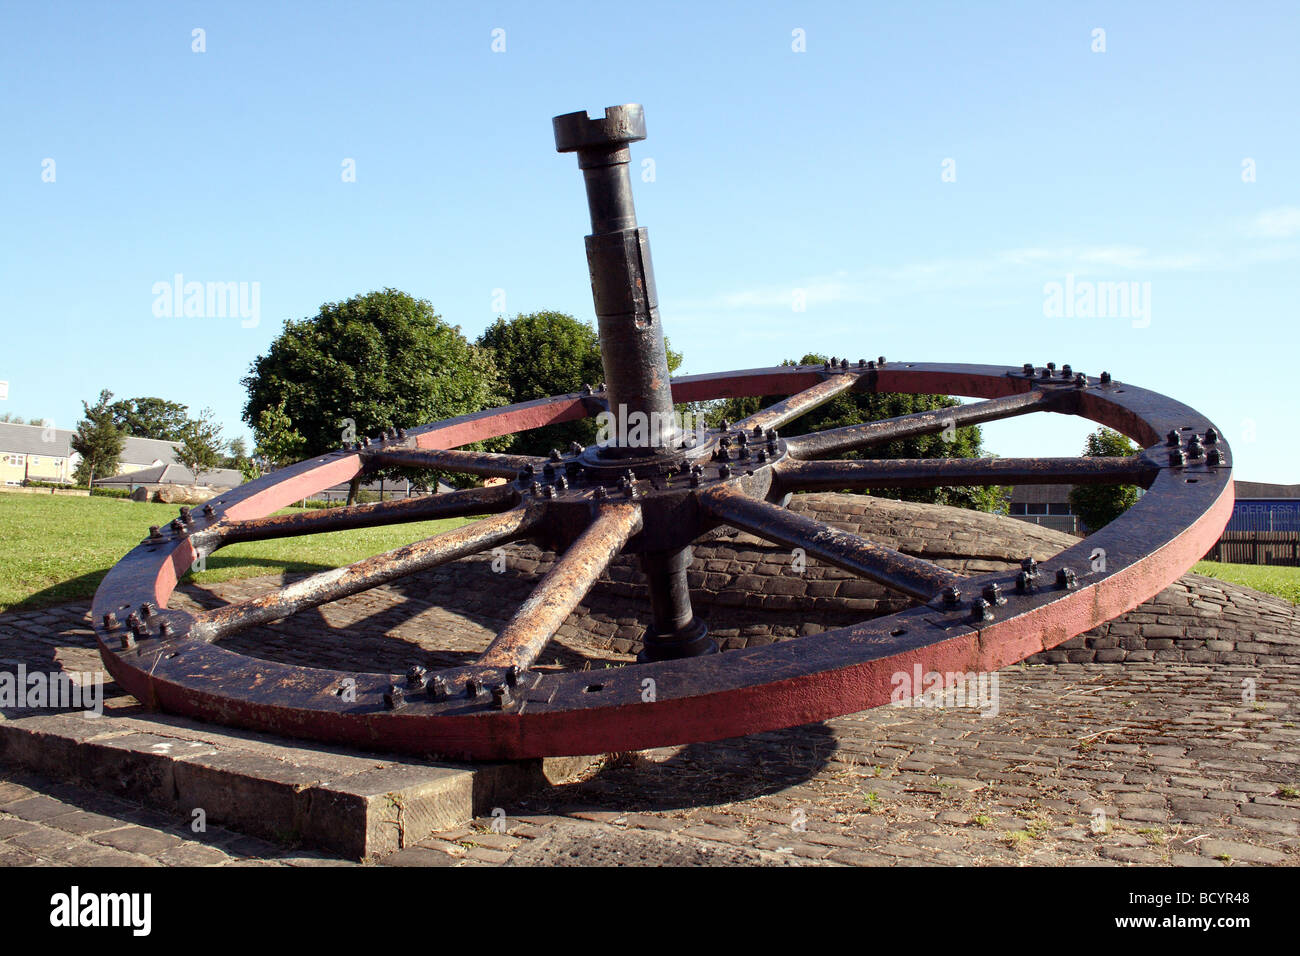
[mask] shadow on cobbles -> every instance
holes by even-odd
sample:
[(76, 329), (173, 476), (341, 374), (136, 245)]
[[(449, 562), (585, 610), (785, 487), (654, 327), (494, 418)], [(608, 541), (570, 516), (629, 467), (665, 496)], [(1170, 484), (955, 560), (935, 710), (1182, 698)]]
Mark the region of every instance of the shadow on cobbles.
[(664, 759), (655, 759), (659, 753), (612, 755), (594, 775), (582, 781), (549, 788), (528, 801), (529, 806), (545, 805), (549, 812), (560, 813), (594, 809), (624, 812), (662, 811), (726, 804), (775, 793), (813, 778), (826, 767), (838, 745), (832, 730), (824, 724), (811, 724), (797, 728), (686, 746)]

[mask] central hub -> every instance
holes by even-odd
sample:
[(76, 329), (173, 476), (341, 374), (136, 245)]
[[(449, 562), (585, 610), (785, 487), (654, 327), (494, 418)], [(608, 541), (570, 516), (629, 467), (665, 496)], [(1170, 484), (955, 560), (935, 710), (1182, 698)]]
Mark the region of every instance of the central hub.
[(529, 466), (519, 473), (514, 483), (522, 495), (542, 498), (593, 501), (634, 499), (666, 493), (679, 493), (754, 474), (786, 456), (786, 444), (775, 431), (727, 429), (693, 431), (674, 445), (651, 455), (606, 458), (604, 446), (572, 447), (567, 455), (553, 450), (549, 460), (540, 469)]

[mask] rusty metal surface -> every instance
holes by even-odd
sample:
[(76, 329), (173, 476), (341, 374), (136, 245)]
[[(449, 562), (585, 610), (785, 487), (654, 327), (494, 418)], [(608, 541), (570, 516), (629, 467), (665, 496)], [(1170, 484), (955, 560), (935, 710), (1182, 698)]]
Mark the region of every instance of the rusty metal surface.
[(514, 478), (521, 470), (531, 467), (541, 470), (547, 459), (533, 456), (501, 454), (450, 449), (428, 449), (397, 447), (381, 447), (372, 451), (363, 451), (363, 456), (370, 467), (404, 467), (437, 470), (489, 477)]
[(857, 383), (857, 368), (831, 375), (821, 381), (763, 409), (735, 423), (736, 429), (745, 430), (757, 428), (763, 431), (779, 428), (854, 387)]
[(232, 543), (381, 526), (391, 524), (470, 516), (500, 511), (517, 503), (519, 499), (517, 490), (507, 485), (482, 488), (471, 488), (440, 494), (335, 508), (330, 508), (227, 522), (217, 525), (208, 533), (191, 535), (191, 541), (207, 541), (207, 551)]
[[(1139, 604), (1174, 580), (1215, 542), (1232, 509), (1231, 453), (1210, 421), (1174, 399), (1110, 379), (1030, 363), (1020, 367), (834, 359), (817, 366), (787, 366), (684, 377), (670, 383), (647, 235), (636, 223), (628, 172), (629, 146), (646, 135), (641, 108), (612, 106), (601, 120), (577, 112), (553, 120), (557, 150), (577, 152), (593, 225), (586, 248), (607, 383), (575, 393), (482, 411), (389, 434), (290, 466), (232, 490), (152, 533), (109, 571), (96, 594), (92, 610), (101, 657), (121, 686), (148, 706), (253, 729), (334, 743), (453, 758), (499, 759), (600, 753), (715, 739), (808, 723), (888, 702), (895, 674), (915, 669), (952, 674), (997, 668), (1053, 646)], [(220, 636), (524, 536), (564, 553), (478, 662), (429, 674), (357, 674), (249, 658), (220, 647)], [(964, 577), (781, 508), (790, 492), (810, 488), (917, 487), (1030, 481), (1137, 482), (1148, 491), (1128, 513), (1039, 567)], [(803, 638), (718, 655), (692, 611), (685, 576), (692, 541), (724, 521), (897, 589), (923, 603), (904, 612)], [(479, 522), (278, 589), (263, 597), (195, 615), (168, 608), (168, 596), (195, 559), (234, 541), (486, 512)], [(1077, 415), (1122, 432), (1142, 445), (1142, 454), (1125, 460), (817, 461), (885, 441), (1039, 411)], [(615, 553), (641, 554), (656, 619), (641, 663), (598, 673), (533, 672), (529, 666)], [(733, 426), (682, 436), (672, 426), (645, 436), (535, 459), (459, 450), (472, 442), (610, 411), (619, 421), (634, 413), (670, 419), (673, 402), (766, 395), (791, 396)], [(413, 465), (512, 479), (496, 488), (305, 515), (274, 516), (278, 509), (379, 467)], [(984, 401), (783, 440), (775, 428), (848, 390), (967, 396)]]
[[(1016, 591), (1015, 574), (988, 574), (964, 578), (957, 607), (946, 607), (942, 598), (887, 618), (771, 646), (677, 661), (644, 663), (601, 674), (598, 692), (587, 675), (525, 673), (513, 705), (499, 709), (490, 695), (470, 697), (466, 691), (508, 679), (500, 669), (451, 668), (438, 677), (452, 692), (446, 699), (410, 694), (399, 708), (385, 702), (401, 675), (357, 675), (253, 661), (198, 639), (181, 613), (165, 610), (165, 597), (191, 559), (187, 537), (142, 545), (114, 568), (95, 597), (99, 642), (108, 668), (131, 691), (151, 706), (297, 736), (427, 754), (493, 759), (549, 754), (588, 753), (730, 736), (815, 720), (888, 701), (891, 673), (919, 664), (931, 670), (996, 668), (1062, 641), (1136, 605), (1173, 580), (1215, 541), (1232, 508), (1230, 450), (1221, 437), (1212, 444), (1219, 462), (1212, 466), (1206, 454), (1187, 458), (1192, 433), (1203, 445), (1213, 424), (1177, 401), (1115, 381), (1104, 385), (1092, 378), (1075, 402), (1078, 414), (1125, 432), (1149, 447), (1143, 453), (1157, 472), (1146, 495), (1123, 517), (1045, 564), (1024, 594)], [(1042, 386), (1016, 369), (916, 364), (890, 371), (886, 381), (890, 389), (925, 394), (950, 391), (976, 398), (1020, 394)], [(694, 489), (684, 479), (657, 490), (649, 479), (636, 481), (634, 500), (646, 515), (729, 484), (759, 499), (781, 493), (755, 462), (725, 480), (706, 446), (707, 479)], [(798, 367), (698, 376), (680, 383), (695, 397), (751, 390), (763, 395), (804, 389), (822, 371)], [(307, 484), (337, 482), (329, 458), (287, 476), (295, 491), (272, 494), (265, 481), (224, 495), (214, 521), (250, 500), (295, 499)], [(109, 629), (99, 620), (106, 611), (126, 612), (143, 601), (159, 601), (147, 636), (122, 647), (123, 623)], [(972, 604), (989, 584), (998, 584), (1008, 604), (991, 609), (992, 620), (972, 620)], [(561, 494), (580, 496), (585, 509), (626, 503), (603, 484)], [(549, 499), (517, 481), (512, 487), (530, 501), (579, 508), (579, 497)], [(356, 701), (345, 705), (335, 692), (344, 676), (358, 680)], [(641, 680), (654, 679), (659, 695), (652, 706), (640, 698)], [(1101, 547), (1107, 554), (1106, 571), (1093, 571), (1090, 555)], [(1056, 586), (1056, 571), (1075, 571), (1075, 587)], [(1168, 433), (1176, 434), (1183, 464), (1173, 465)], [(692, 513), (689, 506), (662, 512), (679, 522)], [(173, 622), (172, 635), (158, 635), (158, 619)], [(490, 417), (475, 415), (475, 428), (491, 430)], [(604, 488), (608, 505), (596, 498), (595, 487)], [(502, 410), (498, 421), (510, 423), (511, 409)]]
[(876, 459), (807, 461), (788, 459), (774, 466), (775, 482), (785, 491), (825, 491), (879, 488), (916, 488), (1016, 484), (1135, 484), (1147, 487), (1159, 471), (1159, 465), (1143, 456), (1103, 458)]
[(944, 588), (956, 585), (961, 577), (931, 562), (905, 554), (810, 518), (747, 495), (733, 487), (723, 486), (711, 489), (700, 496), (702, 506), (709, 515), (730, 525), (791, 549), (802, 548), (810, 556), (827, 562), (923, 601), (934, 599)]
[(478, 659), (477, 664), (487, 668), (530, 667), (572, 611), (576, 608), (603, 571), (620, 552), (631, 536), (640, 530), (642, 519), (640, 508), (624, 502), (601, 509), (587, 528), (557, 559), (553, 566), (503, 629)]
[(1061, 404), (1062, 395), (1032, 391), (983, 402), (914, 413), (900, 417), (827, 430), (789, 439), (790, 454), (797, 458), (819, 458), (911, 436), (939, 432), (949, 428), (998, 420), (1042, 410), (1045, 404)]
[(204, 640), (215, 640), (250, 626), (270, 621), (396, 580), (404, 576), (525, 537), (535, 528), (542, 516), (540, 507), (518, 507), (372, 557), (344, 567), (317, 573), (256, 598), (223, 606), (194, 616), (193, 635)]

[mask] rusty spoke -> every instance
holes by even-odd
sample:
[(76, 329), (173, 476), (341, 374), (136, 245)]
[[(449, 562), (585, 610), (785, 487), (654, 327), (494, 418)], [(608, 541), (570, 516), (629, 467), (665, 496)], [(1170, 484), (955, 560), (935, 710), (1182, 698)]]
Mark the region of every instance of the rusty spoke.
[(466, 489), (440, 494), (337, 508), (322, 509), (227, 522), (213, 527), (211, 534), (221, 546), (239, 542), (371, 527), (400, 523), (473, 516), (500, 512), (516, 505), (519, 495), (509, 484), (489, 487)]
[(818, 383), (759, 411), (735, 423), (733, 427), (742, 430), (763, 430), (779, 428), (824, 404), (853, 387), (859, 379), (855, 373), (845, 372), (832, 375)]
[(514, 478), (523, 470), (530, 468), (540, 471), (547, 461), (543, 457), (512, 455), (451, 449), (380, 448), (370, 452), (362, 451), (363, 456), (369, 467), (404, 467), (428, 469), (490, 477)]
[(847, 461), (821, 461), (785, 460), (774, 466), (774, 474), (782, 489), (789, 491), (825, 491), (882, 488), (926, 488), (971, 485), (1030, 484), (1094, 484), (1121, 483), (1148, 486), (1160, 469), (1142, 456), (1125, 457), (1063, 458), (905, 459), (867, 459)]
[(541, 509), (520, 507), (342, 567), (318, 573), (279, 588), (263, 596), (227, 605), (195, 616), (194, 636), (207, 641), (213, 641), (251, 626), (271, 621), (390, 582), (406, 575), (434, 567), (528, 535), (540, 520)]
[(790, 456), (802, 459), (820, 458), (902, 438), (944, 431), (951, 428), (1008, 418), (1048, 409), (1059, 402), (1058, 394), (1034, 390), (1024, 393), (948, 408), (938, 409), (788, 438), (787, 443)]
[(700, 503), (707, 513), (733, 526), (785, 547), (804, 549), (809, 555), (923, 601), (929, 601), (949, 586), (956, 586), (962, 577), (931, 562), (902, 553), (745, 494), (726, 486), (719, 486), (701, 495)]
[(616, 504), (602, 508), (600, 514), (563, 553), (476, 663), (486, 667), (530, 667), (568, 616), (579, 604), (603, 571), (642, 525), (641, 509), (635, 504)]

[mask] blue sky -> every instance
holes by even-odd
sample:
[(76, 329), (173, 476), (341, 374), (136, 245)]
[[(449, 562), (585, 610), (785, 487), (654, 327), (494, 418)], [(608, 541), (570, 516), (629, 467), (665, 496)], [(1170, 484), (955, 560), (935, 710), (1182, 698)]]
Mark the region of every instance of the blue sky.
[[(848, 4), (6, 3), (0, 23), (0, 210), (0, 379), (10, 383), (1, 411), (70, 426), (101, 388), (213, 407), (230, 437), (244, 433), (240, 379), (287, 319), (315, 314), (320, 304), (390, 285), (425, 298), (472, 338), (493, 319), (499, 289), (508, 315), (548, 308), (592, 318), (582, 239), (589, 226), (575, 159), (553, 152), (552, 115), (631, 101), (645, 104), (649, 139), (633, 147), (634, 168), (653, 158), (654, 181), (634, 181), (640, 222), (650, 229), (665, 326), (689, 373), (766, 365), (809, 351), (915, 361), (1064, 362), (1166, 392), (1215, 418), (1233, 445), (1240, 479), (1300, 482), (1294, 375), (1300, 305), (1300, 56), (1298, 4)], [(259, 318), (156, 316), (154, 287), (180, 273), (186, 281), (259, 283)], [(1038, 416), (985, 426), (987, 447), (1002, 455), (1078, 453), (1087, 424)], [(1134, 283), (1143, 309), (1116, 317), (1045, 316), (1048, 283)], [(504, 29), (505, 51), (493, 52), (493, 30)]]

